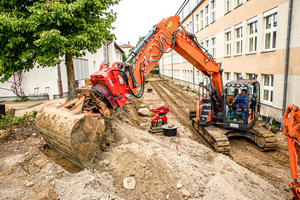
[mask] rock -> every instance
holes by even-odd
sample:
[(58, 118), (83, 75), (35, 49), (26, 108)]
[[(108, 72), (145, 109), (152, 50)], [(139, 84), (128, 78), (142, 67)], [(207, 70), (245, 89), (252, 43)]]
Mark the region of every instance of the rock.
[(11, 117), (15, 116), (15, 109), (13, 108), (7, 108), (5, 111), (6, 115), (5, 113), (6, 117)]
[(7, 130), (0, 130), (0, 139), (1, 137), (2, 139), (3, 135), (4, 137), (7, 132)]
[(135, 188), (136, 182), (134, 178), (132, 177), (128, 177), (124, 179), (123, 180), (123, 184), (124, 188), (129, 189), (127, 190), (131, 190)]
[(144, 168), (148, 165), (145, 164), (143, 163), (140, 165)]
[(182, 196), (185, 197), (189, 197), (190, 195), (190, 194), (187, 190), (183, 189), (182, 189), (181, 193), (182, 191)]
[(25, 181), (25, 185), (28, 187), (31, 187), (35, 184), (33, 182)]
[(167, 194), (166, 199), (170, 198), (169, 197), (169, 194)]
[(142, 116), (148, 116), (148, 115), (150, 112), (151, 111), (147, 108), (141, 108), (138, 110), (138, 114)]
[(147, 180), (151, 178), (152, 177), (152, 173), (150, 171), (146, 171), (145, 179)]
[(181, 182), (177, 183), (177, 189), (179, 189), (183, 186), (182, 185)]

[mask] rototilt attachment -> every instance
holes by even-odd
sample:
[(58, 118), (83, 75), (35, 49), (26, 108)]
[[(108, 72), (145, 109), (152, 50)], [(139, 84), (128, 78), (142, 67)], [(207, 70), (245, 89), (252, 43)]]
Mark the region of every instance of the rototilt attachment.
[(163, 131), (162, 126), (163, 125), (167, 124), (167, 119), (166, 115), (169, 111), (169, 108), (165, 107), (166, 106), (161, 106), (161, 107), (154, 109), (152, 109), (152, 112), (158, 114), (151, 118), (151, 125), (149, 131), (153, 133), (160, 132), (162, 132)]

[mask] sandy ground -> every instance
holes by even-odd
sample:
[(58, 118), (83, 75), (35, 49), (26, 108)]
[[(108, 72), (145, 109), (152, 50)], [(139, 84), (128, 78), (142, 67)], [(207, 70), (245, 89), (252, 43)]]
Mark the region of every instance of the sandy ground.
[[(154, 88), (153, 92), (146, 92), (142, 99), (133, 99), (122, 108), (112, 110), (111, 116), (105, 119), (106, 128), (101, 145), (101, 152), (97, 155), (91, 168), (87, 170), (82, 170), (47, 147), (32, 124), (22, 128), (14, 127), (14, 133), (21, 135), (26, 132), (26, 138), (17, 137), (12, 141), (0, 145), (0, 199), (177, 199), (291, 199), (292, 195), (288, 187), (290, 179), (287, 145), (282, 134), (277, 134), (279, 145), (278, 150), (270, 152), (261, 152), (258, 147), (250, 141), (240, 138), (230, 139), (231, 149), (229, 156), (216, 153), (203, 138), (194, 131), (189, 120), (189, 113), (196, 105), (197, 97), (194, 93), (182, 89), (168, 82), (155, 78), (150, 78), (145, 89)], [(153, 134), (148, 132), (151, 116), (143, 117), (137, 115), (137, 110), (141, 107), (155, 108), (162, 105), (168, 106), (171, 112), (167, 114), (169, 123), (178, 124), (178, 133), (176, 137), (164, 137), (162, 133)], [(135, 186), (132, 190), (124, 188), (123, 184), (124, 178), (132, 177), (135, 181)], [(21, 105), (19, 111), (23, 110)]]
[(15, 116), (22, 116), (27, 112), (38, 111), (43, 107), (46, 105), (51, 104), (58, 106), (66, 102), (66, 98), (60, 98), (62, 99), (44, 100), (29, 101), (23, 102), (15, 102), (13, 101), (3, 102), (0, 104), (5, 104), (5, 108), (15, 108), (16, 110)]

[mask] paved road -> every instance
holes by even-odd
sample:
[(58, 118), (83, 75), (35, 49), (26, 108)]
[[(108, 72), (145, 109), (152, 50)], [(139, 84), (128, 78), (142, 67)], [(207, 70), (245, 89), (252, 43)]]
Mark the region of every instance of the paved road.
[(38, 111), (44, 106), (50, 104), (56, 105), (58, 106), (66, 102), (66, 98), (61, 98), (63, 99), (44, 100), (29, 101), (23, 102), (4, 102), (0, 104), (5, 104), (5, 108), (15, 108), (16, 110), (15, 116), (23, 116), (26, 112), (30, 112), (35, 110)]

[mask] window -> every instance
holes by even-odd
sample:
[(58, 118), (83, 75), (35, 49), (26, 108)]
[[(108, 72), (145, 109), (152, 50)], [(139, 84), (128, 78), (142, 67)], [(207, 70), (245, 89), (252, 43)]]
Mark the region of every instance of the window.
[(273, 88), (274, 76), (272, 75), (264, 75), (264, 79), (263, 94), (263, 100), (266, 104), (267, 103), (271, 104), (273, 101)]
[(193, 30), (192, 21), (189, 22), (190, 26), (190, 30), (189, 30), (192, 34), (193, 32)]
[(214, 35), (211, 40), (212, 46), (212, 55), (215, 59), (216, 55), (216, 39)]
[(205, 41), (206, 45), (206, 48), (208, 52), (209, 50), (209, 39), (208, 37)]
[(226, 0), (226, 13), (230, 11), (231, 11), (231, 0)]
[(213, 23), (216, 19), (216, 4), (215, 0), (211, 0), (211, 4), (212, 14), (212, 21)]
[(200, 11), (201, 23), (201, 29), (204, 28), (204, 15), (203, 10)]
[(199, 12), (196, 16), (196, 30), (198, 33), (199, 29)]
[(203, 48), (204, 46), (204, 40), (202, 40), (201, 42), (200, 40), (200, 44)]
[(231, 73), (229, 72), (227, 72), (225, 73), (226, 83), (230, 81), (231, 81)]
[(229, 30), (231, 29), (227, 29), (227, 32), (225, 30), (225, 34), (226, 46), (226, 51), (225, 49), (226, 56), (230, 56), (231, 54), (231, 31), (228, 31)]
[(242, 77), (242, 74), (240, 73), (236, 73), (236, 80), (240, 80), (238, 79)]
[(257, 17), (256, 17), (254, 18), (253, 18), (249, 20), (248, 19), (249, 29), (249, 45), (248, 52), (251, 53), (256, 52), (257, 48)]
[(242, 4), (243, 2), (243, 0), (236, 0), (236, 6), (238, 6)]
[(251, 79), (249, 80), (254, 79), (254, 76), (256, 75), (252, 74), (248, 74), (248, 79)]
[(235, 27), (236, 29), (236, 54), (238, 55), (242, 54), (242, 36), (243, 38), (242, 29), (242, 24), (240, 24)]
[(209, 6), (208, 4), (205, 8), (206, 12), (206, 26), (209, 25)]
[(189, 28), (189, 22), (186, 26), (186, 31), (189, 32), (190, 31)]
[(89, 77), (89, 71), (88, 60), (86, 59), (73, 58), (73, 62), (74, 70), (75, 80), (81, 80), (88, 79)]
[(197, 71), (198, 77), (197, 75), (198, 79), (198, 83), (202, 82), (201, 81), (201, 74), (202, 72), (201, 71)]
[(276, 13), (269, 16), (265, 17), (265, 50), (274, 50), (276, 47), (276, 40), (277, 22), (277, 13)]
[(107, 47), (105, 43), (103, 45), (103, 62), (107, 62), (108, 61), (107, 56)]

